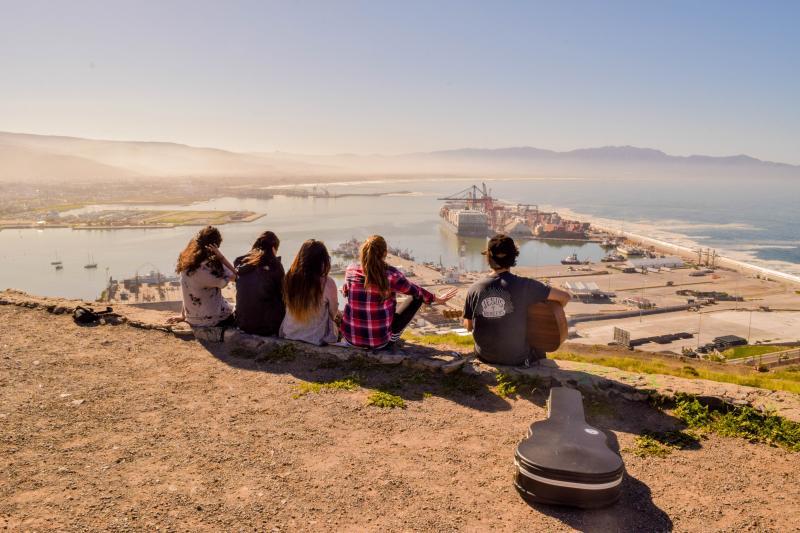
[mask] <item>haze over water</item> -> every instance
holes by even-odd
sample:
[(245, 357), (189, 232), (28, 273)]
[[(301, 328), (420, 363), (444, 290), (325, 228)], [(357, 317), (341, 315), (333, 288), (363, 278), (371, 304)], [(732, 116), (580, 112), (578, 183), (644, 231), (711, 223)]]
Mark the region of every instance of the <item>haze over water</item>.
[[(592, 216), (617, 220), (620, 229), (667, 237), (681, 243), (693, 242), (715, 249), (728, 255), (792, 273), (800, 273), (800, 218), (794, 205), (800, 194), (800, 184), (785, 180), (678, 181), (546, 179), (519, 181), (486, 181), (495, 196), (509, 201), (556, 206)], [(325, 241), (330, 249), (352, 237), (362, 238), (375, 232), (386, 236), (391, 245), (411, 250), (418, 261), (441, 261), (447, 266), (458, 264), (460, 247), (465, 245), (465, 267), (470, 270), (483, 270), (482, 239), (459, 239), (440, 221), (438, 197), (452, 194), (470, 185), (472, 181), (428, 180), (330, 185), (331, 192), (407, 191), (411, 194), (372, 197), (320, 198), (312, 199), (279, 197), (269, 200), (222, 198), (191, 205), (191, 209), (249, 210), (267, 214), (255, 223), (221, 225), (224, 240), (222, 250), (231, 259), (245, 252), (256, 236), (266, 228), (275, 231), (282, 240), (280, 254), (287, 269), (302, 240), (314, 237)], [(122, 279), (155, 270), (171, 275), (177, 255), (198, 228), (180, 227), (168, 229), (94, 230), (0, 230), (0, 288), (15, 288), (37, 294), (95, 299), (104, 288), (108, 275)], [(519, 265), (555, 264), (574, 251), (582, 259), (600, 260), (604, 252), (595, 244), (528, 241), (522, 244)], [(98, 264), (96, 271), (83, 269), (90, 253)], [(56, 271), (49, 263), (57, 258), (65, 263), (63, 271)]]

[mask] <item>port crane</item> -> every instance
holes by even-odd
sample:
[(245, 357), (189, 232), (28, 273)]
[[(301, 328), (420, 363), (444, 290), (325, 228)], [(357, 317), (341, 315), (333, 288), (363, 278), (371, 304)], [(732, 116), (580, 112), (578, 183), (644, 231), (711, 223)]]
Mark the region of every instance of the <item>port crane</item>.
[(466, 209), (470, 209), (474, 210), (479, 209), (489, 214), (494, 207), (495, 200), (487, 189), (486, 184), (482, 183), (480, 189), (476, 184), (447, 197), (438, 198), (436, 200), (453, 202), (455, 201), (464, 202)]
[[(456, 202), (464, 205), (464, 209), (480, 211), (485, 213), (489, 216), (491, 228), (496, 228), (500, 227), (505, 223), (507, 214), (507, 206), (497, 202), (496, 198), (492, 197), (491, 192), (484, 182), (480, 187), (473, 185), (454, 194), (446, 197), (437, 198), (438, 201)], [(535, 214), (539, 213), (538, 205), (534, 204), (514, 204), (517, 209), (524, 208), (526, 213), (531, 211)]]

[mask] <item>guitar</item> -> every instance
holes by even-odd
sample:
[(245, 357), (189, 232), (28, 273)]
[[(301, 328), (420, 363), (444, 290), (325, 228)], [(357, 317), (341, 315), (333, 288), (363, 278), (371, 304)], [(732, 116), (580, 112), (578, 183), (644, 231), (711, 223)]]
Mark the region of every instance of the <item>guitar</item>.
[(557, 302), (551, 301), (546, 301), (528, 306), (527, 317), (527, 332), (528, 344), (538, 352), (543, 354), (557, 350), (566, 339), (568, 334), (568, 328), (567, 321), (563, 306)]

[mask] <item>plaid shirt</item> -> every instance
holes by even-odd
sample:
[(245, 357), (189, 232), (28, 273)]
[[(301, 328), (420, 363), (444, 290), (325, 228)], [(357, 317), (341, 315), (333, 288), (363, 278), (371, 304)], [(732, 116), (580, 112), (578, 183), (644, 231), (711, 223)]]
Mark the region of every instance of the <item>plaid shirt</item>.
[(346, 269), (344, 286), (342, 290), (347, 300), (343, 314), (341, 331), (346, 341), (355, 346), (369, 348), (378, 348), (387, 344), (390, 339), (392, 321), (395, 313), (396, 303), (395, 293), (401, 293), (422, 299), (426, 303), (432, 303), (435, 297), (432, 293), (412, 283), (395, 267), (387, 266), (386, 272), (389, 282), (390, 295), (383, 300), (377, 288), (364, 286), (365, 278), (361, 265), (353, 264)]

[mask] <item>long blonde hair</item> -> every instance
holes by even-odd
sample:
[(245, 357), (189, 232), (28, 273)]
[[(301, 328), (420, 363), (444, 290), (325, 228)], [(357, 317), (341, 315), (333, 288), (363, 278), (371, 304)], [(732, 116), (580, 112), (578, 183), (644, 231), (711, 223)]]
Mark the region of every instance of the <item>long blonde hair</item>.
[(365, 278), (365, 286), (371, 286), (377, 288), (383, 298), (387, 298), (390, 292), (388, 278), (386, 272), (387, 265), (385, 259), (388, 250), (386, 241), (382, 236), (376, 235), (372, 235), (361, 245), (360, 252), (360, 259)]

